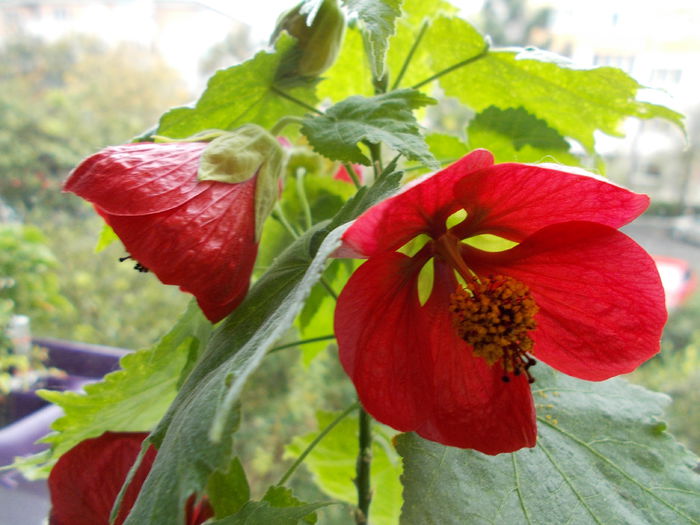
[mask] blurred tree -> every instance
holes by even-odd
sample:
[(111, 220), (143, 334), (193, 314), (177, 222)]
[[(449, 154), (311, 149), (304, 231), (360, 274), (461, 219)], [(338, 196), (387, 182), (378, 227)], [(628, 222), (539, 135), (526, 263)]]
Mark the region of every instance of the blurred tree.
[(550, 7), (529, 8), (526, 0), (485, 0), (480, 14), (483, 31), (490, 36), (495, 44), (501, 46), (524, 46), (533, 45), (543, 48), (547, 48), (549, 44), (549, 37), (546, 31), (552, 11)]
[(31, 37), (23, 37), (5, 43), (0, 50), (0, 193), (8, 203), (20, 209), (28, 210), (44, 199), (56, 207), (71, 201), (59, 197), (60, 183), (71, 168), (83, 157), (109, 144), (120, 143), (153, 124), (166, 107), (185, 102), (189, 97), (180, 78), (156, 55), (134, 45), (123, 44), (111, 47), (91, 38), (76, 36), (52, 43)]
[(252, 43), (250, 29), (248, 26), (241, 26), (241, 28), (228, 34), (225, 39), (210, 48), (201, 60), (199, 68), (202, 76), (207, 77), (211, 76), (216, 70), (228, 67), (237, 64), (250, 57), (253, 53), (255, 47)]

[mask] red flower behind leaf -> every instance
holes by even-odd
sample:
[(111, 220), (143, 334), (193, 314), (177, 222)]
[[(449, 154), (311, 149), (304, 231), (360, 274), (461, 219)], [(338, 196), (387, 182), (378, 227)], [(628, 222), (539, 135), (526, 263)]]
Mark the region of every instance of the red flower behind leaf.
[[(147, 433), (119, 433), (107, 432), (99, 437), (85, 440), (64, 454), (53, 468), (48, 480), (52, 506), (49, 525), (109, 525), (109, 517), (115, 501), (131, 467), (135, 462)], [(151, 446), (143, 459), (124, 497), (115, 525), (121, 525), (125, 520), (134, 503), (155, 459), (156, 450)], [(187, 525), (199, 525), (214, 515), (208, 502), (203, 500), (195, 506), (193, 497), (187, 503)]]
[(72, 192), (93, 203), (96, 209), (122, 241), (126, 249), (139, 265), (153, 272), (163, 283), (179, 285), (182, 290), (193, 294), (209, 320), (215, 322), (226, 316), (242, 301), (247, 292), (257, 252), (255, 217), (255, 204), (257, 176), (236, 184), (214, 181), (198, 181), (197, 176), (201, 157), (208, 144), (194, 143), (143, 143), (109, 147), (86, 159), (75, 169), (65, 184), (64, 190)]
[[(529, 386), (533, 356), (571, 376), (596, 381), (631, 371), (658, 351), (661, 331), (666, 318), (663, 291), (654, 262), (642, 248), (616, 229), (637, 217), (648, 206), (648, 198), (587, 174), (516, 163), (494, 165), (491, 153), (481, 149), (365, 212), (345, 233), (342, 253), (369, 258), (353, 275), (339, 297), (334, 321), (341, 361), (355, 385), (362, 404), (376, 419), (401, 431), (413, 431), (434, 442), (496, 454), (536, 445), (535, 409)], [(504, 251), (487, 252), (467, 243), (480, 234), (493, 234), (518, 244)], [(420, 270), (432, 264), (432, 282), (419, 294), (419, 283), (431, 282)], [(423, 233), (423, 246), (407, 252), (405, 245)], [(455, 212), (467, 217), (455, 225)]]

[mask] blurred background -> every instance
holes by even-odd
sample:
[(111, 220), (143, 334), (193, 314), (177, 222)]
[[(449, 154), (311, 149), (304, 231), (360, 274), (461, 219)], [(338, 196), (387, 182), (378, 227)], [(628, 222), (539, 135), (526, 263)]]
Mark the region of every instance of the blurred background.
[[(166, 109), (196, 99), (213, 71), (244, 61), (264, 45), (275, 24), (275, 14), (296, 4), (293, 0), (266, 0), (261, 7), (236, 1), (114, 0), (5, 0), (0, 3), (0, 429), (18, 418), (7, 410), (10, 391), (35, 388), (37, 378), (60, 374), (46, 360), (46, 350), (31, 345), (31, 335), (132, 350), (147, 347), (169, 328), (188, 300), (176, 290), (117, 261), (124, 253), (116, 243), (95, 254), (101, 223), (90, 207), (72, 195), (60, 194), (61, 183), (79, 160), (107, 145), (122, 143), (152, 126)], [(687, 135), (663, 121), (628, 121), (624, 138), (596, 137), (607, 177), (653, 198), (649, 212), (625, 230), (656, 257), (667, 291), (670, 319), (662, 341), (663, 352), (630, 376), (630, 380), (669, 394), (673, 399), (668, 415), (672, 432), (691, 449), (700, 453), (700, 307), (694, 276), (700, 271), (700, 15), (700, 3), (694, 0), (674, 0), (644, 5), (631, 0), (550, 1), (536, 0), (453, 1), (496, 46), (535, 46), (570, 57), (579, 67), (610, 66), (620, 67), (647, 88), (640, 95), (646, 100), (667, 105), (687, 116)], [(339, 408), (350, 393), (335, 387), (342, 375), (332, 353), (324, 353), (305, 369), (296, 353), (279, 352), (264, 365), (243, 401), (253, 415), (241, 429), (241, 455), (249, 457), (251, 483), (260, 485), (277, 478), (286, 465), (280, 461), (288, 437), (280, 429), (293, 432), (315, 427), (314, 407)], [(465, 124), (452, 114), (438, 115), (445, 130)], [(246, 450), (246, 435), (255, 437), (257, 448)], [(38, 514), (46, 512), (45, 496), (42, 503), (33, 503)]]

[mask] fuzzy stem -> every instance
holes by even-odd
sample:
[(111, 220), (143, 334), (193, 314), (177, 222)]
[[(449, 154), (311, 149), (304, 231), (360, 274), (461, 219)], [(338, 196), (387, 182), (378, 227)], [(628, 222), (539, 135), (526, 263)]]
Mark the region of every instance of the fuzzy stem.
[(273, 85), (271, 89), (274, 93), (308, 110), (309, 111), (318, 115), (323, 115), (323, 112), (301, 100), (287, 93), (278, 87)]
[(358, 507), (355, 514), (355, 520), (357, 525), (367, 525), (369, 522), (369, 509), (372, 497), (372, 492), (370, 478), (370, 472), (372, 456), (372, 446), (371, 419), (367, 412), (360, 405), (359, 410), (359, 448), (356, 466), (356, 473), (355, 484), (357, 489), (358, 499)]
[(305, 173), (303, 169), (298, 169), (296, 175), (296, 189), (300, 204), (304, 214), (306, 228), (309, 229), (313, 226), (313, 222), (311, 210), (305, 189), (304, 177)]
[(342, 164), (352, 181), (356, 188), (359, 189), (362, 187), (362, 183), (360, 181), (351, 164), (349, 163), (344, 163)]

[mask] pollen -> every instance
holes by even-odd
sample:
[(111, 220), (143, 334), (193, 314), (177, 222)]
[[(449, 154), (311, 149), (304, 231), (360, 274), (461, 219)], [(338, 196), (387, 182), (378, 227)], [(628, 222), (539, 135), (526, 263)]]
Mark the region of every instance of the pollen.
[(472, 346), (475, 355), (484, 359), (490, 365), (501, 364), (503, 371), (502, 381), (509, 382), (511, 376), (525, 374), (530, 382), (535, 382), (528, 370), (537, 362), (530, 355), (533, 350), (533, 340), (528, 333), (536, 328), (535, 316), (538, 308), (526, 285), (508, 276), (498, 275), (469, 280), (466, 286), (460, 285), (450, 299), (450, 310), (458, 336)]

